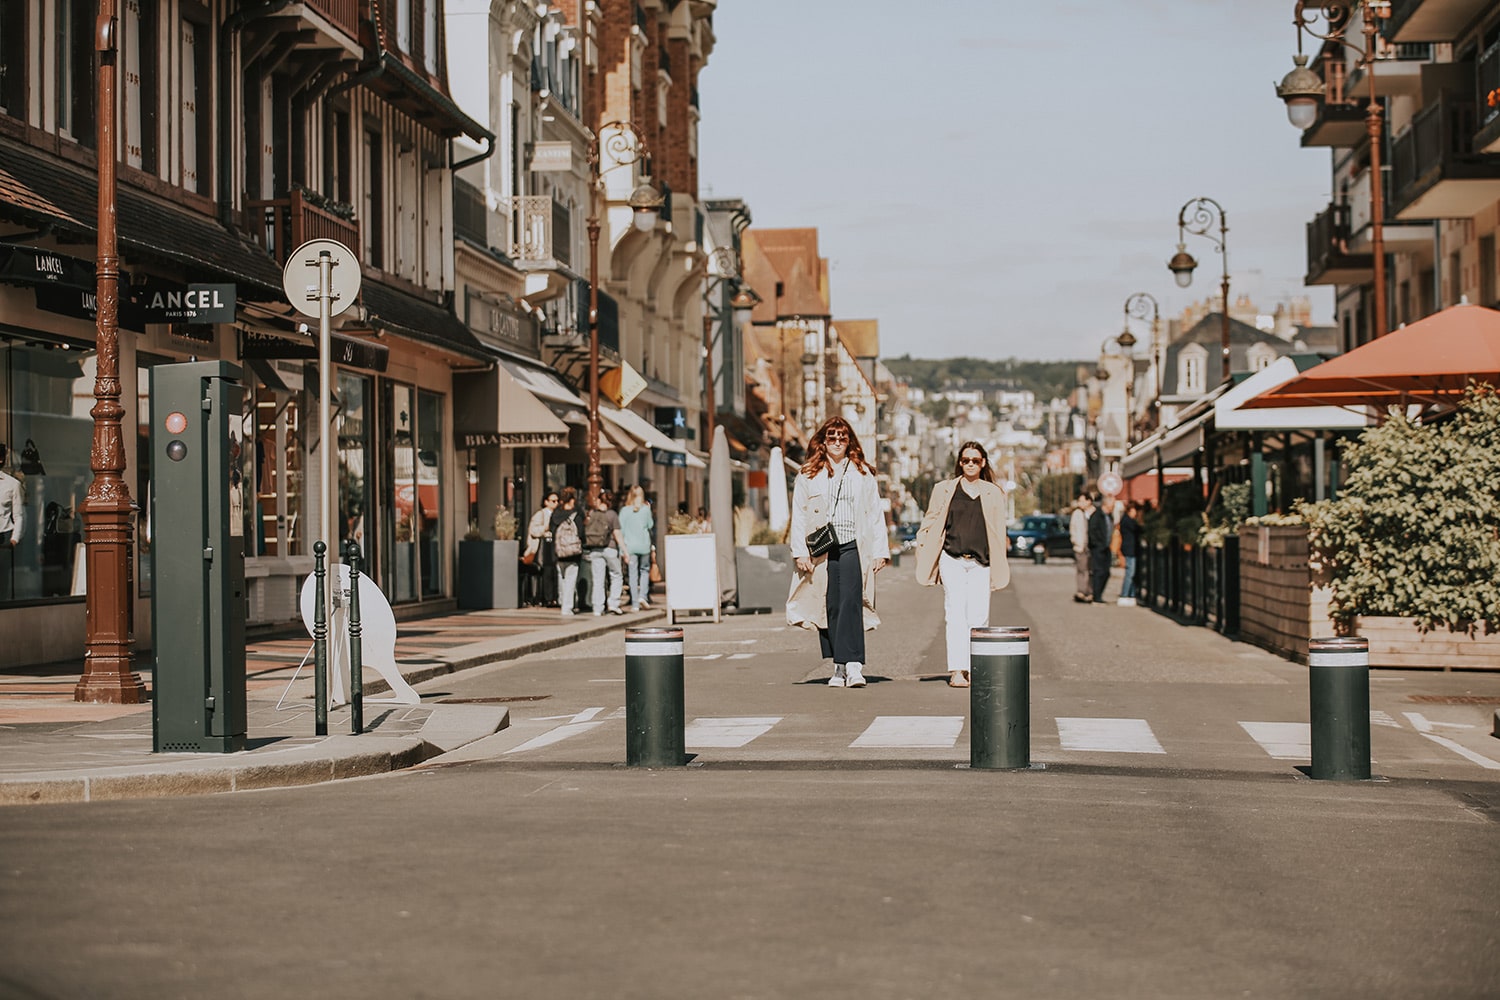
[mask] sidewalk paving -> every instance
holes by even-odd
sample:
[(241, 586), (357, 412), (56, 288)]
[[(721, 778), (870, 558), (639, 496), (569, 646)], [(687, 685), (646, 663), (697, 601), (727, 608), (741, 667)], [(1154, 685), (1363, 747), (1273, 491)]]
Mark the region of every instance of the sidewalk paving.
[[(311, 639), (297, 636), (256, 640), (247, 645), (247, 750), (234, 753), (152, 753), (151, 705), (82, 704), (71, 699), (83, 667), (81, 661), (0, 670), (0, 805), (197, 794), (306, 784), (399, 770), (507, 728), (510, 714), (504, 705), (427, 703), (406, 706), (378, 701), (390, 686), (368, 667), (365, 672), (364, 734), (352, 736), (347, 706), (328, 712), (328, 736), (315, 736)], [(553, 608), (461, 612), (399, 623), (395, 659), (405, 681), (414, 685), (431, 678), (556, 647), (605, 632), (652, 623), (664, 617), (664, 611), (564, 618)], [(149, 686), (153, 662), (147, 656), (134, 666)]]

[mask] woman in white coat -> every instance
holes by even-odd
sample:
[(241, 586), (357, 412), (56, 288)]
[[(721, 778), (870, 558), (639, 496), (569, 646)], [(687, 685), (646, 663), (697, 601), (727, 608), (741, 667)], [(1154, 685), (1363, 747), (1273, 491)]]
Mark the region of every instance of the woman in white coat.
[[(850, 424), (841, 417), (831, 417), (811, 436), (806, 460), (795, 480), (791, 513), (790, 544), (796, 567), (787, 604), (788, 624), (818, 631), (822, 656), (835, 662), (829, 686), (864, 687), (863, 668), (866, 662), (864, 631), (880, 624), (874, 609), (874, 575), (889, 562), (889, 545), (876, 479)], [(815, 557), (809, 553), (807, 534), (830, 523), (837, 541), (832, 549)]]
[(991, 592), (1005, 587), (1009, 580), (1004, 492), (995, 482), (984, 447), (973, 440), (960, 445), (953, 478), (936, 483), (916, 539), (916, 571), (919, 583), (927, 587), (941, 582), (944, 588), (949, 686), (969, 687), (970, 628), (988, 627)]

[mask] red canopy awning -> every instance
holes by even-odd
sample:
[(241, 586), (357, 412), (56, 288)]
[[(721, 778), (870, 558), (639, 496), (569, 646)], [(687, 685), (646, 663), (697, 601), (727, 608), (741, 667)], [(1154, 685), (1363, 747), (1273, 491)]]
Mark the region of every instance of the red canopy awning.
[(1475, 305), (1455, 305), (1313, 367), (1285, 383), (1241, 404), (1241, 409), (1321, 405), (1356, 407), (1420, 405), (1450, 409), (1456, 406), (1471, 381), (1500, 386), (1500, 312)]

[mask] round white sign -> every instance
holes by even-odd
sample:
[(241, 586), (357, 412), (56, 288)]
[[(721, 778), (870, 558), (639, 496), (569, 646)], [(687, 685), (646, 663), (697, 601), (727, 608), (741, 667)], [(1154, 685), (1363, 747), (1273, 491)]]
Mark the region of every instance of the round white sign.
[(1119, 474), (1113, 471), (1107, 471), (1098, 477), (1098, 488), (1100, 493), (1114, 496), (1119, 494), (1123, 488), (1123, 482)]
[(317, 318), (320, 314), (319, 296), (320, 258), (325, 252), (331, 259), (330, 275), (331, 293), (329, 316), (339, 315), (353, 304), (359, 293), (361, 282), (360, 263), (352, 250), (337, 241), (326, 239), (314, 239), (304, 243), (289, 255), (283, 271), (283, 287), (289, 301), (297, 311), (307, 316)]

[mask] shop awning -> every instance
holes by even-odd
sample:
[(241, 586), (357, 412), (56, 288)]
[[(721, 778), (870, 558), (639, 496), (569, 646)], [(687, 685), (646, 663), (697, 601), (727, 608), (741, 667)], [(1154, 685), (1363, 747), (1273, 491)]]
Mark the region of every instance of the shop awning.
[[(697, 468), (707, 468), (703, 462), (686, 449), (684, 444), (665, 435), (649, 421), (629, 409), (613, 411), (621, 426), (645, 445), (653, 449), (653, 460), (660, 465), (678, 465)], [(670, 457), (680, 455), (681, 459)]]
[(1121, 464), (1121, 475), (1128, 479), (1162, 466), (1190, 465), (1192, 456), (1204, 447), (1208, 426), (1215, 416), (1214, 403), (1228, 392), (1230, 385), (1226, 381), (1192, 404), (1175, 424), (1158, 430), (1148, 437), (1132, 446)]
[(1458, 304), (1389, 333), (1319, 365), (1245, 402), (1245, 408), (1322, 405), (1384, 408), (1414, 404), (1450, 409), (1457, 405), (1470, 381), (1500, 385), (1500, 312), (1479, 306)]
[(567, 447), (568, 427), (548, 406), (501, 365), (497, 364), (493, 370), (482, 372), (456, 373), (454, 377), (455, 437), (458, 448), (469, 448), (498, 445), (508, 447)]
[(1335, 406), (1308, 406), (1250, 409), (1244, 406), (1247, 402), (1296, 378), (1303, 367), (1312, 368), (1310, 364), (1299, 365), (1298, 360), (1285, 355), (1263, 369), (1236, 385), (1214, 403), (1215, 427), (1220, 430), (1270, 431), (1275, 430), (1320, 430), (1362, 428), (1371, 423), (1364, 411)]

